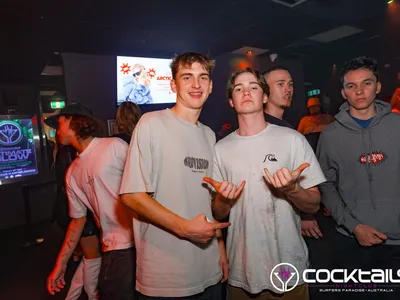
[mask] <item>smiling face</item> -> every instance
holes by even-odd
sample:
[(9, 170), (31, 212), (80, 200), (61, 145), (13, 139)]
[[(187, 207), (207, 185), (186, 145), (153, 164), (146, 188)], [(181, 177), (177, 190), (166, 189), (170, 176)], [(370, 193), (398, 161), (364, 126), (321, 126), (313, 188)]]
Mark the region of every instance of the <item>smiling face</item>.
[(177, 93), (177, 105), (185, 107), (191, 109), (201, 109), (208, 97), (212, 90), (212, 83), (209, 72), (205, 69), (203, 65), (198, 62), (195, 62), (190, 65), (179, 65), (175, 78), (176, 79), (171, 80), (171, 88), (173, 92)]
[(238, 114), (249, 114), (254, 113), (259, 111), (263, 111), (263, 106), (268, 100), (268, 98), (261, 87), (255, 75), (249, 72), (245, 72), (238, 75), (235, 79), (233, 85), (232, 96), (229, 100), (231, 106), (235, 109)]
[(350, 112), (353, 116), (359, 112), (356, 111), (363, 111), (367, 110), (371, 107), (373, 103), (376, 98), (376, 95), (380, 92), (381, 86), (380, 82), (377, 82), (377, 79), (373, 72), (365, 68), (359, 68), (361, 69), (352, 70), (346, 73), (344, 76), (343, 88), (341, 92), (343, 97), (348, 101), (350, 108)]

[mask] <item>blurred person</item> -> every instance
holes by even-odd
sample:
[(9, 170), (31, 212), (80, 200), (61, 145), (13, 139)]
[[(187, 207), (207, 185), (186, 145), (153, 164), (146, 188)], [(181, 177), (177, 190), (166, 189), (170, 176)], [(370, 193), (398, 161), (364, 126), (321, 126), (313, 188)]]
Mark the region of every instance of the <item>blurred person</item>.
[(307, 107), (309, 114), (308, 116), (304, 116), (300, 121), (298, 126), (297, 131), (304, 135), (315, 152), (318, 142), (319, 136), (323, 129), (335, 120), (335, 119), (332, 115), (328, 114), (322, 113), (321, 108), (321, 104), (319, 98), (314, 97), (307, 100)]
[(283, 115), (285, 110), (291, 107), (292, 100), (294, 91), (293, 81), (290, 73), (288, 69), (284, 67), (280, 66), (275, 66), (262, 73), (269, 87), (269, 91), (268, 100), (264, 107), (265, 119), (268, 123), (293, 129), (293, 126), (283, 119)]
[(397, 88), (394, 93), (392, 97), (391, 96), (391, 101), (390, 101), (392, 109), (392, 112), (399, 114), (400, 114), (400, 88)]
[[(336, 256), (335, 267), (339, 269), (370, 271), (374, 269), (384, 270), (388, 269), (395, 273), (400, 269), (400, 207), (398, 185), (400, 181), (400, 115), (391, 113), (391, 105), (377, 99), (381, 86), (377, 62), (373, 58), (357, 57), (345, 63), (341, 73), (342, 95), (346, 102), (341, 106), (340, 111), (335, 117), (335, 121), (326, 127), (321, 134), (317, 150), (318, 159), (328, 181), (320, 185), (323, 203), (336, 221), (338, 234), (333, 245)], [(351, 293), (340, 296), (349, 299), (400, 299), (400, 289), (384, 280), (385, 288), (394, 289), (392, 293)], [(366, 281), (370, 277), (362, 276)], [(357, 278), (361, 274), (354, 274)]]
[[(135, 295), (134, 275), (135, 271), (135, 253), (132, 226), (132, 217), (119, 200), (118, 192), (120, 184), (128, 146), (125, 142), (118, 138), (97, 138), (104, 129), (91, 110), (81, 104), (77, 103), (68, 105), (58, 114), (47, 119), (47, 124), (56, 129), (60, 144), (73, 146), (78, 154), (68, 169), (65, 179), (66, 190), (68, 195), (70, 222), (64, 242), (58, 256), (53, 270), (47, 279), (47, 289), (52, 295), (61, 290), (65, 284), (64, 276), (67, 262), (77, 245), (87, 219), (88, 210), (93, 214), (96, 224), (101, 229), (102, 257), (90, 260), (90, 269), (93, 275), (90, 285), (94, 295), (99, 286), (99, 299), (133, 299)], [(89, 299), (98, 299), (94, 297)]]
[(116, 117), (116, 122), (118, 134), (115, 134), (114, 137), (118, 137), (122, 139), (129, 144), (131, 140), (132, 133), (141, 116), (141, 111), (138, 105), (133, 102), (126, 101), (121, 103), (117, 110)]
[[(275, 287), (269, 278), (274, 267), (281, 263), (289, 263), (295, 266), (301, 275), (308, 266), (308, 250), (300, 232), (300, 211), (314, 213), (319, 209), (320, 197), (317, 185), (325, 180), (314, 153), (305, 138), (294, 130), (265, 122), (263, 107), (268, 101), (268, 87), (263, 76), (254, 69), (247, 68), (234, 72), (228, 84), (228, 93), (229, 103), (237, 113), (239, 128), (217, 143), (215, 148), (213, 179), (207, 179), (218, 193), (212, 204), (214, 216), (218, 221), (228, 217), (232, 225), (228, 229), (227, 245), (230, 268), (228, 293), (230, 300), (263, 299), (308, 299), (308, 286), (300, 279), (298, 286), (284, 294)], [(235, 184), (241, 183), (240, 187), (246, 186), (241, 194), (237, 192)], [(229, 198), (223, 197), (222, 191), (228, 192)], [(292, 279), (287, 287), (297, 284)]]
[(171, 89), (176, 95), (176, 104), (173, 108), (143, 114), (135, 129), (133, 138), (129, 148), (120, 191), (122, 202), (136, 212), (139, 217), (134, 220), (135, 239), (137, 250), (137, 278), (136, 287), (140, 294), (140, 299), (192, 299), (217, 300), (221, 299), (222, 289), (220, 281), (226, 280), (228, 275), (228, 263), (226, 257), (225, 248), (220, 229), (227, 227), (229, 223), (214, 222), (211, 210), (211, 192), (203, 182), (203, 177), (212, 175), (213, 146), (217, 137), (211, 129), (198, 121), (203, 106), (212, 90), (211, 74), (215, 63), (203, 54), (187, 52), (176, 56), (171, 63), (172, 78)]

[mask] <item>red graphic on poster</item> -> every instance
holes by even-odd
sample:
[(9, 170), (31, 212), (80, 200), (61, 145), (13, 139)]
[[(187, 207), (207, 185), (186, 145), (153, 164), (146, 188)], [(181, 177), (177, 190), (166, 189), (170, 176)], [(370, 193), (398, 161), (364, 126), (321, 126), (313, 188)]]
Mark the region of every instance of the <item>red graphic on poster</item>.
[(123, 63), (121, 67), (121, 72), (124, 74), (128, 74), (130, 72), (131, 68), (132, 67), (127, 64), (129, 63)]
[(152, 79), (156, 74), (156, 70), (154, 68), (150, 68), (147, 74), (148, 74), (148, 76)]

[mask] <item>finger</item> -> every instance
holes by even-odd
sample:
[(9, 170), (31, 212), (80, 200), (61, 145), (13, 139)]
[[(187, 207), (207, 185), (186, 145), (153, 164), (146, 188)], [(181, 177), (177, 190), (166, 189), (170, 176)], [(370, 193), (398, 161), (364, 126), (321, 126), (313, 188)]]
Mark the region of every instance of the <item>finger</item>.
[(289, 181), (285, 176), (282, 169), (276, 172), (277, 177), (278, 177), (280, 182), (282, 186), (283, 187), (287, 186), (289, 183)]
[(323, 235), (321, 231), (320, 230), (319, 226), (317, 224), (317, 226), (313, 228), (314, 232), (321, 238), (323, 237)]
[(54, 295), (55, 293), (54, 294), (53, 280), (49, 278), (48, 277), (47, 284), (47, 289), (50, 294)]
[(382, 240), (386, 240), (387, 238), (388, 237), (384, 234), (376, 230), (375, 229), (373, 233), (376, 235), (376, 236)]
[(312, 236), (310, 232), (308, 231), (310, 230), (305, 230), (305, 232), (306, 236), (311, 238)]
[(209, 177), (205, 177), (204, 176), (203, 181), (208, 183), (212, 185), (216, 191), (219, 188), (220, 184), (221, 183)]
[(286, 168), (282, 168), (281, 171), (281, 172), (286, 180), (289, 181), (293, 180), (293, 177), (290, 171), (288, 171), (290, 170)]
[(305, 232), (306, 231), (302, 230), (301, 231), (302, 236), (305, 236)]
[(319, 236), (316, 230), (314, 229), (316, 228), (312, 228), (311, 227), (310, 232), (313, 237), (313, 238), (318, 239), (319, 239)]
[(228, 196), (229, 199), (234, 199), (234, 196), (237, 189), (236, 185), (232, 184), (232, 188)]
[(302, 164), (296, 169), (292, 172), (292, 176), (296, 178), (300, 177), (301, 173), (307, 168), (311, 165), (308, 163), (304, 163)]
[(229, 196), (232, 191), (234, 187), (234, 186), (230, 181), (227, 185), (227, 186), (223, 193), (220, 192), (220, 194), (224, 197), (229, 199), (230, 198)]
[(228, 181), (223, 181), (222, 183), (221, 181), (219, 188), (215, 190), (219, 193), (222, 194), (226, 191), (226, 190), (229, 184)]
[(264, 168), (264, 172), (270, 184), (271, 183), (274, 187), (275, 185), (273, 177), (270, 173), (267, 168)]
[(246, 181), (242, 181), (241, 185), (238, 187), (234, 196), (234, 198), (237, 198), (239, 196), (243, 189), (246, 183)]
[(277, 173), (278, 173), (278, 172), (274, 174), (273, 179), (274, 177), (274, 182), (275, 184), (274, 183), (275, 188), (281, 188), (283, 186), (281, 182)]
[(229, 222), (224, 222), (222, 223), (212, 223), (214, 228), (214, 230), (221, 229), (223, 229), (228, 227), (232, 224)]

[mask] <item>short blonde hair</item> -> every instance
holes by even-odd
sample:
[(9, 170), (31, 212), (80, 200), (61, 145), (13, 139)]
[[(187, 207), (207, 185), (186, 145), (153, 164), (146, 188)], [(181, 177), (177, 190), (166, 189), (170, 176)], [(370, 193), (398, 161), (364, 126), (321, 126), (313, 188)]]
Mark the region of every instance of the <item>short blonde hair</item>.
[(125, 133), (131, 135), (133, 131), (141, 116), (141, 111), (138, 105), (133, 102), (127, 101), (126, 101), (121, 103), (121, 104), (118, 108), (116, 116), (116, 122), (117, 128), (119, 133)]

